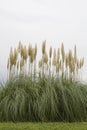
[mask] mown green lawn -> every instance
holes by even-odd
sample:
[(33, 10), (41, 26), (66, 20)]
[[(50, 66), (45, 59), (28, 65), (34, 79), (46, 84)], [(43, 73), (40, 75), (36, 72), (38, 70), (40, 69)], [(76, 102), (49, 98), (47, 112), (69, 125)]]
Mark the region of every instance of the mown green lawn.
[(87, 130), (87, 123), (0, 123), (0, 130)]

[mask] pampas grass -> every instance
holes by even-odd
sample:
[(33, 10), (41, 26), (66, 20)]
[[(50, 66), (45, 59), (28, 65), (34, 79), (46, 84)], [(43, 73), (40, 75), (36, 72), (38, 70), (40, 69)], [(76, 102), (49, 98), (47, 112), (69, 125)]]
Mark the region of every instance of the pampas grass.
[(84, 58), (78, 59), (76, 46), (75, 44), (74, 51), (70, 50), (66, 53), (64, 48), (64, 44), (62, 42), (61, 48), (55, 49), (51, 47), (50, 46), (49, 53), (47, 53), (46, 46), (46, 42), (45, 40), (42, 44), (42, 55), (38, 63), (38, 69), (37, 66), (37, 55), (38, 49), (36, 44), (33, 48), (32, 44), (29, 44), (29, 46), (24, 46), (20, 41), (18, 47), (14, 49), (12, 48), (11, 47), (10, 52), (8, 60), (7, 67), (9, 75), (8, 79), (4, 87), (1, 87), (0, 92), (0, 121), (15, 121), (13, 122), (22, 121), (66, 121), (70, 122), (77, 121), (87, 121), (87, 85), (82, 84), (80, 81), (79, 74), (79, 70), (82, 70), (82, 68), (84, 64)]

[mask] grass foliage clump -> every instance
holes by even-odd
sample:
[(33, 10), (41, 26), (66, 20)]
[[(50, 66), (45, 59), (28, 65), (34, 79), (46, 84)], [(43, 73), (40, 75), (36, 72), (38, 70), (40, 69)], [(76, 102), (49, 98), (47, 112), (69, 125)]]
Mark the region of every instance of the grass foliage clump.
[(61, 80), (48, 77), (39, 78), (37, 81), (33, 81), (27, 76), (20, 76), (9, 80), (8, 82), (7, 80), (6, 86), (0, 90), (0, 121), (67, 121), (71, 122), (76, 121), (87, 121), (87, 86), (82, 84), (83, 83), (75, 82), (65, 82), (67, 81), (61, 82)]

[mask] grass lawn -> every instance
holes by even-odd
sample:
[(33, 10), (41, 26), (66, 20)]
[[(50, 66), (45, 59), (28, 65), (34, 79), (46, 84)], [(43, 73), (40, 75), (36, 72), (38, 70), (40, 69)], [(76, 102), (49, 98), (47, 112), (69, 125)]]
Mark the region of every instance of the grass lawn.
[(87, 130), (87, 123), (0, 123), (0, 130)]

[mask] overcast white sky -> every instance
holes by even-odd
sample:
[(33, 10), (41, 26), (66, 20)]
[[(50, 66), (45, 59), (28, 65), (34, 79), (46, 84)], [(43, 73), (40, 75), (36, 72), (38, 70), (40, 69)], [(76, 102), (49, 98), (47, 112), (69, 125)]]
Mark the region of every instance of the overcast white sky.
[(58, 48), (63, 41), (66, 49), (67, 50), (68, 48), (73, 49), (75, 43), (77, 45), (78, 53), (79, 57), (84, 56), (85, 58), (84, 79), (87, 79), (87, 0), (0, 0), (0, 74), (3, 78), (6, 73), (6, 64), (9, 52), (10, 46), (17, 47), (19, 41), (21, 40), (21, 42), (27, 45), (30, 41), (32, 44), (37, 43), (40, 48), (41, 46), (41, 42), (46, 39), (47, 43), (47, 47), (51, 45), (56, 48), (57, 47)]

